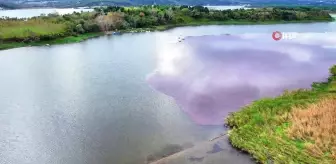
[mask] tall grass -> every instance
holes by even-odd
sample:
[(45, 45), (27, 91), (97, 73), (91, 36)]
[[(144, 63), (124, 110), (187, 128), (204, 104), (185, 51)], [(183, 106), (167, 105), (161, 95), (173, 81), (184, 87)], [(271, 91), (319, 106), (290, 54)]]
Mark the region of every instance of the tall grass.
[(34, 46), (39, 46), (48, 44), (52, 45), (57, 44), (62, 44), (79, 42), (92, 38), (97, 37), (103, 35), (103, 33), (84, 33), (86, 34), (81, 34), (76, 36), (72, 36), (57, 38), (53, 40), (46, 41), (28, 42), (27, 43), (21, 42), (2, 43), (0, 43), (0, 50), (2, 50), (19, 47)]
[(315, 104), (311, 104), (305, 108), (294, 108), (290, 115), (291, 116), (290, 120), (292, 124), (288, 131), (289, 135), (292, 139), (297, 139), (301, 140), (305, 142), (305, 146), (311, 155), (317, 157), (322, 157), (326, 155), (331, 156), (336, 164), (336, 97), (329, 97), (322, 100)]
[[(301, 89), (294, 91), (285, 93), (275, 98), (266, 98), (256, 101), (237, 112), (232, 114), (226, 119), (226, 123), (233, 128), (229, 132), (229, 138), (233, 146), (248, 152), (261, 163), (285, 163), (283, 164), (300, 163), (319, 164), (336, 163), (334, 156), (333, 146), (334, 142), (330, 136), (335, 134), (333, 131), (326, 129), (315, 131), (319, 128), (331, 128), (335, 125), (324, 125), (315, 123), (307, 124), (302, 123), (304, 117), (315, 107), (314, 112), (320, 113), (318, 117), (304, 118), (308, 120), (316, 119), (320, 123), (332, 118), (324, 115), (332, 115), (328, 112), (335, 112), (334, 108), (335, 98), (324, 99), (327, 97), (336, 96), (335, 89), (335, 82), (336, 80), (335, 73), (336, 65), (330, 70), (331, 74), (327, 82), (313, 83), (312, 89), (308, 90)], [(309, 137), (310, 133), (305, 133), (311, 130), (315, 130), (314, 137)], [(315, 147), (311, 146), (317, 146), (319, 153), (310, 151)], [(305, 131), (299, 130), (303, 125), (310, 129), (305, 129)], [(331, 140), (319, 141), (323, 138), (329, 138)], [(321, 109), (321, 104), (325, 103), (323, 107), (328, 109)], [(299, 109), (304, 113), (298, 113)], [(329, 123), (334, 123), (332, 119)], [(320, 107), (317, 110), (316, 106)]]
[(0, 39), (6, 40), (11, 39), (24, 39), (30, 37), (52, 36), (59, 35), (57, 36), (62, 36), (66, 31), (66, 25), (64, 24), (59, 24), (46, 21), (39, 19), (32, 19), (30, 20), (25, 21), (19, 20), (0, 20)]

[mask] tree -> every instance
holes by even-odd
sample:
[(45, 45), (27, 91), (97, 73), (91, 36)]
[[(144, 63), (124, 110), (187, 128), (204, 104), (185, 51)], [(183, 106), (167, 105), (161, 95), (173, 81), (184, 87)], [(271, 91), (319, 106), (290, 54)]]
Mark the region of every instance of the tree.
[(90, 21), (86, 21), (85, 23), (84, 21), (83, 28), (86, 32), (96, 32), (100, 31), (100, 29), (98, 25), (99, 24), (94, 23), (96, 22)]
[(329, 70), (329, 72), (333, 75), (331, 76), (336, 76), (336, 65), (333, 65)]
[(75, 27), (77, 33), (84, 33), (85, 31), (83, 28), (82, 24), (80, 24), (76, 25), (76, 29)]
[(187, 8), (183, 8), (181, 11), (183, 14), (187, 16), (188, 14), (189, 16), (189, 9)]
[(166, 20), (172, 20), (173, 16), (174, 18), (174, 14), (173, 10), (169, 9), (167, 11), (166, 9), (165, 15), (164, 15)]
[(166, 24), (166, 20), (164, 16), (165, 16), (165, 13), (161, 11), (158, 13), (158, 20), (159, 24)]
[(95, 7), (94, 10), (95, 12), (100, 13), (102, 11), (101, 8), (97, 7)]
[(120, 12), (110, 12), (106, 15), (101, 15), (96, 18), (96, 21), (99, 26), (100, 27), (102, 31), (108, 31), (112, 29), (119, 29), (124, 23), (124, 14)]

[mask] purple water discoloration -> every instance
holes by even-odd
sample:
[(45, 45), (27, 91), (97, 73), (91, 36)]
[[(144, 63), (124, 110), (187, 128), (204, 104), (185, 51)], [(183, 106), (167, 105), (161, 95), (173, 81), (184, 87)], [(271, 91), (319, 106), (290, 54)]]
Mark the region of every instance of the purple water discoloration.
[[(159, 57), (157, 70), (148, 77), (148, 83), (157, 90), (174, 98), (176, 102), (196, 123), (204, 125), (216, 125), (223, 124), (224, 117), (230, 112), (235, 111), (254, 100), (258, 99), (262, 97), (280, 95), (285, 89), (306, 88), (310, 87), (312, 82), (323, 80), (328, 76), (328, 69), (331, 65), (336, 63), (335, 49), (325, 48), (323, 46), (332, 44), (336, 45), (336, 40), (317, 41), (312, 38), (310, 42), (298, 40), (282, 41), (273, 41), (269, 34), (257, 34), (252, 35), (232, 35), (189, 37), (183, 42), (175, 45), (167, 45), (166, 49), (158, 53)], [(332, 36), (325, 35), (326, 40)]]

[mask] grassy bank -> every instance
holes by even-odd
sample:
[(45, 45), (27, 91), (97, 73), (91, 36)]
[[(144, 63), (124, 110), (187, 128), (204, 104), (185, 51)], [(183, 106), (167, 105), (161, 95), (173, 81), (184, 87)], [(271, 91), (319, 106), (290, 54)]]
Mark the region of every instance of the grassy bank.
[(287, 92), (275, 98), (266, 98), (256, 101), (239, 111), (232, 114), (227, 118), (226, 123), (232, 128), (229, 132), (229, 138), (232, 145), (251, 154), (256, 159), (262, 163), (289, 163), (329, 164), (336, 163), (336, 65), (330, 69), (331, 74), (327, 82), (313, 83), (311, 90), (299, 90)]
[(92, 38), (104, 35), (104, 33), (99, 32), (97, 33), (91, 33), (81, 34), (74, 36), (70, 36), (56, 39), (47, 41), (39, 41), (26, 43), (24, 42), (5, 42), (1, 43), (0, 41), (0, 50), (3, 50), (8, 49), (21, 47), (36, 46), (50, 45), (61, 44), (74, 43), (79, 42)]

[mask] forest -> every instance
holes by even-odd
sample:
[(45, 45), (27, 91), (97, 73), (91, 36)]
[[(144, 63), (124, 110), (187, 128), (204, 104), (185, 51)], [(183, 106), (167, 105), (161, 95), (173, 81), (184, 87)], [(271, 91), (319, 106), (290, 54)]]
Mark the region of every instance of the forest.
[(327, 11), (319, 9), (307, 7), (297, 7), (293, 8), (287, 7), (273, 7), (253, 9), (217, 10), (211, 10), (206, 7), (200, 6), (162, 6), (155, 5), (151, 6), (127, 7), (114, 6), (95, 8), (93, 12), (75, 12), (71, 14), (61, 15), (57, 13), (53, 13), (27, 19), (10, 18), (0, 17), (0, 42), (4, 43), (13, 42), (23, 42), (25, 43), (51, 40), (64, 37), (81, 35), (82, 34), (103, 32), (116, 31), (126, 31), (137, 30), (145, 28), (156, 29), (163, 29), (166, 27), (185, 25), (220, 24), (245, 24), (303, 22), (328, 21), (334, 20)]

